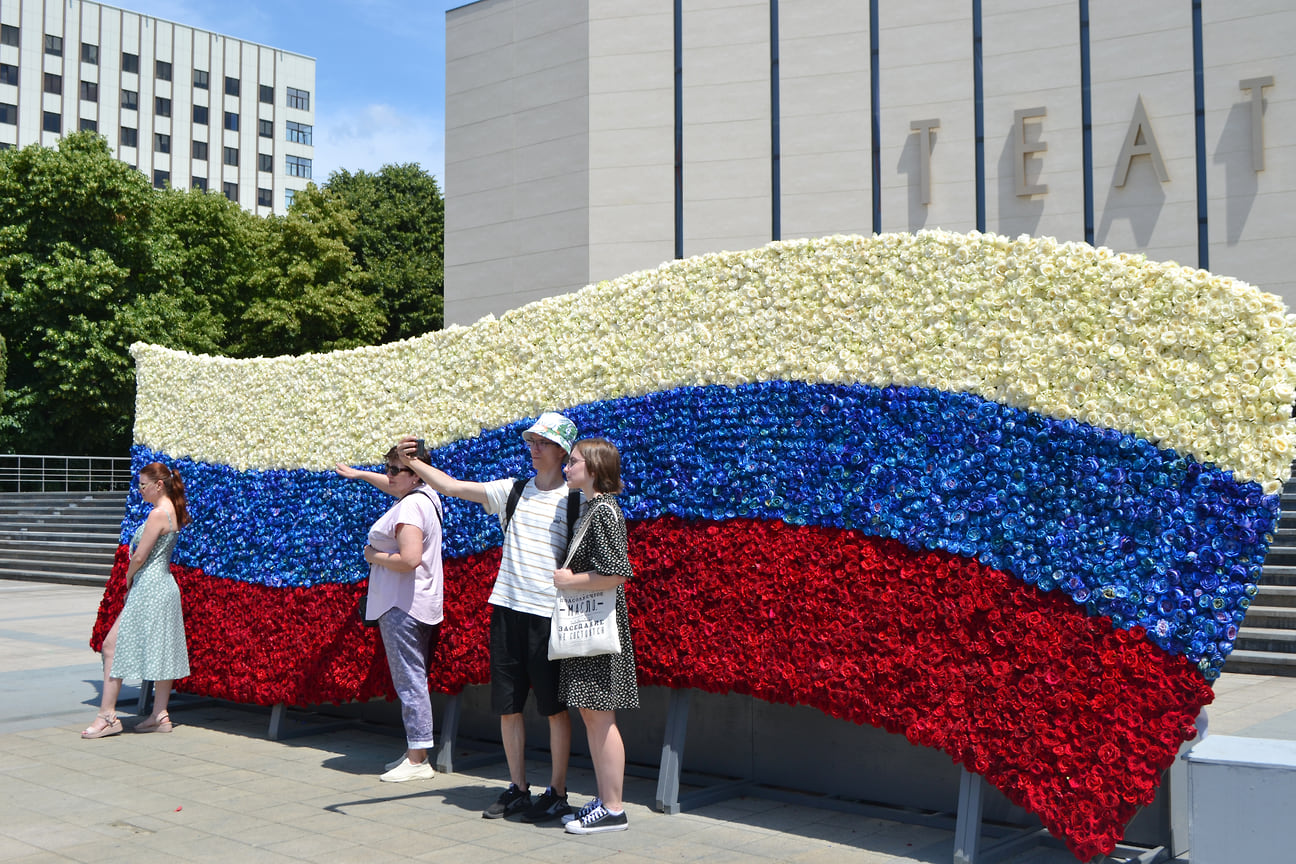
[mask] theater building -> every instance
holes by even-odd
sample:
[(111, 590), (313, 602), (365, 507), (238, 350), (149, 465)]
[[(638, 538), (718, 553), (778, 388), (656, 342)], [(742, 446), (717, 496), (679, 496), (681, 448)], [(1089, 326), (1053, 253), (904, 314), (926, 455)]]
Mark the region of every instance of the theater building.
[(1228, 3), (1093, 0), (725, 0), (481, 0), (447, 12), (445, 320), (461, 323), (678, 257), (832, 233), (910, 232), (928, 228), (1047, 236), (1090, 243), (1237, 276), (1296, 304), (1296, 8), (1282, 0), (1234, 0)]

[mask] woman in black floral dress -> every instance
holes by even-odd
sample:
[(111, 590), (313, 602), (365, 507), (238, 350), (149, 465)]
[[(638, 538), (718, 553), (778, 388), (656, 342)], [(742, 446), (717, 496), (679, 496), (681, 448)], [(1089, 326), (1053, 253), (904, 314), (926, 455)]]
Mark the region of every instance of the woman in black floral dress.
[(615, 497), (622, 489), (619, 453), (614, 445), (600, 438), (582, 440), (575, 445), (565, 468), (569, 487), (580, 490), (588, 501), (582, 525), (576, 527), (577, 545), (571, 552), (567, 567), (555, 571), (555, 587), (568, 590), (601, 590), (616, 587), (616, 614), (621, 653), (561, 660), (559, 694), (568, 706), (578, 708), (585, 726), (598, 786), (598, 796), (565, 821), (568, 833), (588, 834), (627, 829), (622, 797), (625, 758), (623, 742), (616, 724), (615, 709), (640, 707), (633, 646), (623, 584), (633, 575), (628, 558), (625, 519)]

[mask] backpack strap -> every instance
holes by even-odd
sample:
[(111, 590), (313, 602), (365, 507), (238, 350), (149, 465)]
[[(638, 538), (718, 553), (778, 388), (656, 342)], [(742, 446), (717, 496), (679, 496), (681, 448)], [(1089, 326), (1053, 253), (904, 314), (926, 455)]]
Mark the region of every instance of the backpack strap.
[(514, 514), (529, 478), (516, 478), (507, 500), (504, 512), (503, 532), (507, 533), (509, 527)]

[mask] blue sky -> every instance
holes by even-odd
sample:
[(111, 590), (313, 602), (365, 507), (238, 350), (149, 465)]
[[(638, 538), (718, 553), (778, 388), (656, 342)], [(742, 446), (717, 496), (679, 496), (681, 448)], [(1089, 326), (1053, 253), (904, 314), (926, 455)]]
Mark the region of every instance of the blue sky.
[(321, 183), (337, 169), (376, 171), (385, 164), (416, 162), (435, 177), (444, 190), (444, 134), (445, 10), (465, 5), (468, 0), (114, 0), (107, 4), (316, 58), (314, 181)]

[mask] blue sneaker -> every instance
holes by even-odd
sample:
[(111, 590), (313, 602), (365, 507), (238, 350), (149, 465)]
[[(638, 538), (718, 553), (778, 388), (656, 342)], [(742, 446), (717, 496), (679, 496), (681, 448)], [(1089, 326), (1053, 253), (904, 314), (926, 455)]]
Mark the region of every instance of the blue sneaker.
[(570, 822), (582, 819), (595, 809), (602, 806), (601, 800), (596, 796), (577, 811), (573, 813), (569, 812), (561, 817), (561, 821), (565, 825)]

